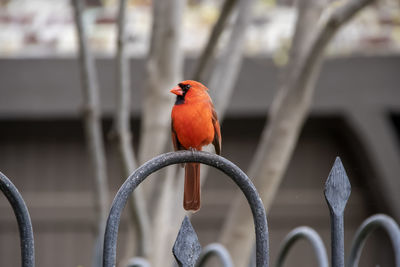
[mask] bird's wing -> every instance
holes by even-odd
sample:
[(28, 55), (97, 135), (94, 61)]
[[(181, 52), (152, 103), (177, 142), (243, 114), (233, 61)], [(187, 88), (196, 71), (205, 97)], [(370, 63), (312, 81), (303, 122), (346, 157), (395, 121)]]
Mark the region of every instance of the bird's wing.
[(171, 132), (172, 138), (174, 149), (175, 151), (179, 150), (183, 150), (185, 149), (181, 144), (178, 139), (177, 135), (174, 128), (173, 121), (172, 119), (171, 121)]
[(214, 138), (212, 142), (215, 148), (216, 154), (220, 155), (221, 153), (221, 138), (220, 125), (218, 121), (217, 114), (213, 106), (212, 107), (212, 121), (214, 129)]

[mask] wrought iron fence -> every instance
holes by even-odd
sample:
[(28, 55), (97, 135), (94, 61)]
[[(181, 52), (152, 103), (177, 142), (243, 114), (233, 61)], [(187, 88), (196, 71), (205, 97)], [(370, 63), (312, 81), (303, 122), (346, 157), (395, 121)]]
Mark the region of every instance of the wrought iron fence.
[[(230, 161), (220, 156), (206, 152), (188, 151), (180, 151), (163, 154), (150, 160), (137, 169), (123, 184), (115, 197), (110, 211), (104, 236), (103, 267), (112, 267), (116, 265), (116, 250), (118, 230), (122, 211), (127, 202), (129, 195), (152, 173), (169, 165), (188, 162), (199, 162), (217, 168), (223, 172), (236, 183), (246, 197), (253, 215), (256, 239), (255, 260), (250, 266), (265, 267), (269, 266), (269, 239), (267, 221), (264, 207), (256, 189), (246, 174)], [(325, 197), (330, 211), (331, 231), (331, 267), (345, 267), (343, 212), (351, 191), (351, 187), (345, 170), (339, 158), (337, 158), (328, 177), (325, 187)], [(204, 266), (211, 255), (220, 258), (221, 266), (228, 267), (233, 266), (229, 254), (224, 247), (219, 244), (211, 244), (202, 249), (198, 241), (197, 235), (190, 222), (189, 218), (185, 217), (172, 250), (179, 266)], [(0, 172), (0, 188), (7, 198), (13, 209), (19, 226), (22, 263), (22, 267), (34, 267), (34, 240), (31, 221), (28, 210), (21, 195), (9, 179)], [(365, 220), (359, 228), (355, 235), (346, 264), (346, 267), (357, 267), (363, 246), (368, 236), (377, 228), (385, 230), (389, 237), (393, 248), (396, 267), (400, 267), (400, 229), (397, 223), (387, 215), (377, 214)], [(274, 267), (282, 267), (288, 252), (298, 239), (305, 239), (311, 243), (319, 267), (328, 267), (329, 263), (326, 249), (318, 233), (309, 227), (298, 227), (290, 232), (283, 241)], [(133, 259), (129, 267), (138, 266), (142, 267), (149, 266), (148, 262), (143, 259)]]
[(35, 262), (34, 257), (34, 239), (33, 234), (32, 225), (29, 213), (25, 203), (21, 195), (18, 190), (14, 185), (4, 174), (0, 172), (0, 188), (8, 200), (12, 207), (17, 220), (19, 230), (22, 264), (23, 267), (33, 267)]

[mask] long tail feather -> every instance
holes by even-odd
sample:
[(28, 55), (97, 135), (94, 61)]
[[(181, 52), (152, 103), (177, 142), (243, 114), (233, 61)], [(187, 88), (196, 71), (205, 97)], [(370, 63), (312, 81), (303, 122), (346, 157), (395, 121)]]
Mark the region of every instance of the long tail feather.
[(196, 211), (200, 209), (200, 163), (185, 163), (185, 174), (184, 191), (183, 206), (185, 210)]

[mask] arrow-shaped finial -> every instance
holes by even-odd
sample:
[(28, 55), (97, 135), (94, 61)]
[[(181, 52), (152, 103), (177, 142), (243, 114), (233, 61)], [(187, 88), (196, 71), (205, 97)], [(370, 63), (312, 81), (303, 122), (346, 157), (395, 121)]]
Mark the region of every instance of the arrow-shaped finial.
[(179, 266), (186, 267), (190, 267), (194, 266), (200, 254), (202, 249), (200, 244), (196, 233), (187, 216), (185, 216), (178, 234), (177, 238), (173, 247), (173, 253), (177, 261)]
[(333, 213), (338, 214), (336, 215), (343, 213), (346, 204), (351, 192), (351, 186), (345, 170), (341, 161), (339, 157), (337, 157), (326, 182), (324, 191), (325, 197), (329, 207)]

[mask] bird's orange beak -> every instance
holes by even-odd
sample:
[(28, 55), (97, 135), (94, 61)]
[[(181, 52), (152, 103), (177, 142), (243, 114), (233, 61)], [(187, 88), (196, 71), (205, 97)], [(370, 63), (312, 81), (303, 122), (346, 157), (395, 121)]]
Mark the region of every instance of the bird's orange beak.
[(183, 95), (183, 91), (181, 87), (179, 86), (175, 86), (174, 88), (170, 90), (171, 93), (182, 96)]

